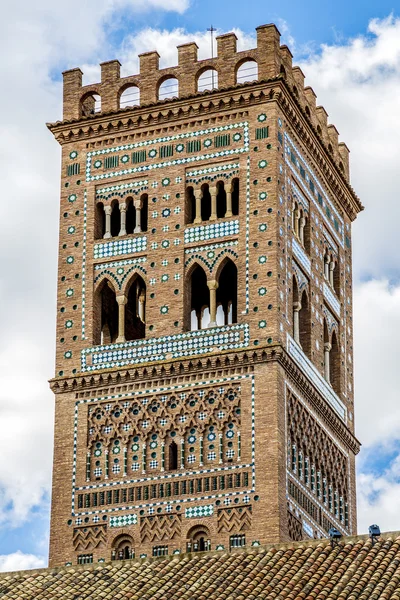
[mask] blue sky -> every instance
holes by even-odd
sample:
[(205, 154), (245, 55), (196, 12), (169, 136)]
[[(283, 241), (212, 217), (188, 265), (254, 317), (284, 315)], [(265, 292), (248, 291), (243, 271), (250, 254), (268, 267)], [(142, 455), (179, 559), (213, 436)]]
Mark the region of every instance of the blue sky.
[(207, 29), (212, 23), (220, 34), (235, 29), (242, 47), (253, 46), (256, 26), (274, 21), (294, 54), (294, 64), (300, 64), (306, 75), (306, 84), (312, 86), (350, 150), (352, 183), (367, 208), (354, 226), (354, 304), (356, 395), (356, 431), (364, 446), (358, 460), (359, 531), (365, 531), (370, 523), (378, 522), (384, 530), (400, 529), (397, 507), (400, 501), (400, 408), (397, 390), (398, 385), (397, 334), (400, 329), (400, 270), (398, 253), (399, 191), (398, 151), (400, 135), (400, 8), (386, 2), (284, 2), (273, 4), (260, 1), (212, 0), (72, 0), (67, 4), (46, 0), (33, 4), (27, 0), (15, 0), (3, 7), (0, 23), (0, 52), (6, 59), (0, 63), (0, 79), (9, 93), (0, 95), (0, 156), (3, 205), (0, 254), (3, 258), (0, 281), (2, 343), (0, 347), (0, 416), (2, 427), (0, 442), (0, 571), (46, 565), (47, 561), (54, 400), (47, 383), (54, 370), (55, 310), (60, 149), (43, 124), (61, 118), (61, 70), (81, 65), (87, 81), (99, 78), (99, 62), (119, 57), (126, 74), (136, 72), (137, 53), (158, 48), (163, 64), (175, 64), (177, 44), (197, 39), (202, 57), (211, 54)]

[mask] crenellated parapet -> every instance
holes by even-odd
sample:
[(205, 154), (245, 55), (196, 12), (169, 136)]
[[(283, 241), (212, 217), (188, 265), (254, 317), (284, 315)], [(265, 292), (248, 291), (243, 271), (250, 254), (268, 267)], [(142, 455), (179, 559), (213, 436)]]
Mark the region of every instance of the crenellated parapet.
[(101, 82), (82, 86), (82, 71), (78, 68), (63, 72), (63, 121), (77, 121), (102, 115), (135, 110), (141, 107), (167, 103), (176, 98), (184, 98), (213, 93), (217, 91), (277, 79), (285, 82), (306, 117), (321, 138), (331, 157), (347, 180), (349, 179), (349, 151), (346, 145), (338, 140), (339, 133), (334, 125), (328, 124), (328, 115), (323, 107), (317, 105), (317, 97), (312, 88), (305, 85), (305, 76), (300, 67), (292, 65), (292, 53), (286, 45), (280, 45), (280, 33), (274, 24), (257, 27), (257, 48), (237, 52), (237, 37), (233, 32), (217, 36), (217, 57), (198, 61), (198, 47), (195, 41), (178, 46), (178, 66), (159, 69), (160, 56), (156, 50), (139, 55), (139, 74), (124, 77), (120, 75), (121, 65), (118, 59), (101, 63)]

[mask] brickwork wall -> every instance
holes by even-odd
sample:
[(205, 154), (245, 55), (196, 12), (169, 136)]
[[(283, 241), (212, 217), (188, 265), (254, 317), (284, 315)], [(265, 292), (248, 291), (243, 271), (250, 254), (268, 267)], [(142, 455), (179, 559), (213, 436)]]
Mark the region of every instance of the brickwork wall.
[[(299, 68), (292, 68), (290, 50), (279, 46), (279, 34), (274, 26), (258, 28), (258, 49), (237, 53), (234, 33), (218, 38), (218, 58), (198, 62), (195, 44), (179, 47), (179, 67), (159, 71), (157, 53), (141, 55), (141, 75), (120, 79), (118, 60), (102, 64), (102, 84), (82, 87), (80, 70), (64, 73), (64, 121), (49, 126), (62, 147), (62, 164), (56, 374), (51, 384), (56, 396), (55, 444), (50, 555), (50, 564), (75, 563), (80, 555), (95, 561), (109, 558), (126, 543), (136, 555), (152, 554), (154, 547), (168, 546), (169, 554), (192, 549), (203, 527), (212, 548), (229, 547), (231, 535), (248, 545), (286, 540), (294, 536), (315, 537), (326, 535), (328, 522), (347, 532), (356, 532), (354, 456), (359, 446), (353, 434), (351, 222), (362, 207), (348, 183), (347, 151), (309, 88), (304, 88), (304, 77)], [(345, 453), (348, 461), (348, 524), (336, 517), (303, 479), (288, 468), (287, 390)], [(208, 282), (218, 282), (228, 259), (237, 267), (237, 323), (190, 332), (190, 278), (196, 265), (202, 268)], [(106, 280), (118, 299), (127, 297), (131, 283), (139, 276), (146, 287), (145, 339), (99, 345), (99, 293)], [(196, 223), (188, 217), (187, 189), (214, 188), (221, 181), (227, 190), (234, 179), (239, 179), (239, 214)], [(137, 202), (145, 193), (148, 198), (148, 230), (104, 239), (102, 209)], [(303, 349), (293, 340), (293, 277), (300, 292), (306, 291), (310, 307), (309, 320), (301, 329), (310, 328), (309, 339)], [(330, 335), (338, 336), (338, 354), (330, 376), (338, 394), (324, 377), (324, 318)], [(169, 74), (180, 79), (179, 97), (156, 104), (158, 86)], [(237, 69), (248, 57), (258, 62), (258, 81), (235, 86)], [(209, 65), (218, 69), (218, 90), (196, 94), (197, 78)], [(119, 93), (133, 82), (141, 87), (141, 106), (119, 110)], [(81, 117), (82, 99), (98, 92), (102, 97), (102, 112)], [(296, 202), (308, 219), (305, 242), (293, 230), (293, 207)], [(240, 386), (240, 412), (225, 422), (230, 387)], [(171, 431), (176, 432), (179, 468), (172, 472), (167, 469)], [(215, 387), (216, 407), (211, 405), (212, 421), (200, 418), (198, 407)], [(324, 279), (324, 256), (327, 251), (337, 264), (334, 285)], [(216, 427), (216, 441), (209, 439), (209, 425)], [(216, 451), (215, 459), (204, 459), (205, 453)], [(172, 408), (171, 395), (179, 398)]]

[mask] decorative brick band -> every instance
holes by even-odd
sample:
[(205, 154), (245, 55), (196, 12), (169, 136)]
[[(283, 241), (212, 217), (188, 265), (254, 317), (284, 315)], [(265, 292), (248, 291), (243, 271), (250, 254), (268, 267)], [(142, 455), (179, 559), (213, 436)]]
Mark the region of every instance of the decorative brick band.
[(100, 259), (134, 253), (143, 252), (147, 250), (147, 236), (142, 236), (140, 237), (135, 237), (121, 240), (117, 240), (103, 243), (94, 244), (94, 259)]
[[(147, 362), (151, 362), (187, 356), (196, 356), (216, 350), (238, 349), (249, 345), (249, 324), (234, 325), (225, 326), (159, 338), (147, 339), (111, 345), (95, 347), (83, 350), (81, 354), (81, 371), (93, 371), (106, 368), (120, 367), (124, 365)], [(87, 364), (90, 360), (91, 365)]]
[(197, 518), (201, 517), (212, 516), (214, 511), (214, 506), (212, 505), (206, 505), (204, 506), (197, 506), (189, 507), (185, 509), (185, 518)]
[(126, 515), (114, 516), (110, 517), (110, 528), (122, 527), (130, 525), (136, 525), (138, 521), (137, 515), (135, 514), (129, 514), (131, 515)]
[(222, 222), (218, 222), (208, 225), (203, 225), (186, 228), (184, 235), (184, 242), (186, 243), (201, 242), (236, 235), (239, 233), (239, 220), (233, 220), (235, 221)]

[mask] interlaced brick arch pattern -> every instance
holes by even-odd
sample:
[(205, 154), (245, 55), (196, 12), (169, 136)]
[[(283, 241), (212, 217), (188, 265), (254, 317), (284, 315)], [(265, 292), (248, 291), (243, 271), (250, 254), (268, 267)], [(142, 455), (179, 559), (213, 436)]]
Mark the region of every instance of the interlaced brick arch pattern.
[(346, 504), (348, 500), (348, 460), (331, 438), (293, 394), (289, 392), (287, 401), (288, 445), (288, 466), (292, 471), (292, 447), (295, 446), (297, 456), (301, 453), (303, 460), (308, 459), (310, 467), (314, 464), (316, 473), (321, 471), (321, 478), (326, 479), (327, 487), (332, 486), (333, 492), (337, 491), (338, 497), (342, 497)]
[(118, 478), (133, 471), (148, 471), (152, 473), (168, 468), (168, 453), (165, 447), (173, 441), (179, 448), (178, 464), (181, 459), (181, 446), (183, 445), (185, 468), (198, 466), (202, 464), (217, 464), (231, 459), (237, 460), (239, 451), (238, 436), (241, 422), (240, 409), (240, 385), (204, 388), (195, 392), (178, 394), (160, 394), (127, 402), (104, 402), (88, 409), (88, 455), (90, 459), (87, 476), (88, 480), (108, 478)]

